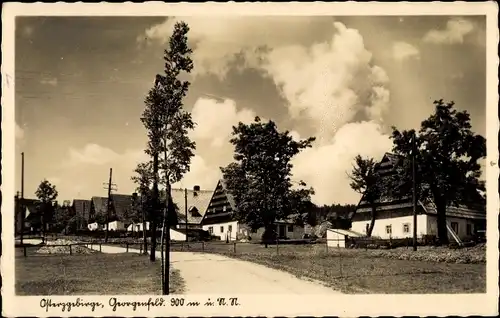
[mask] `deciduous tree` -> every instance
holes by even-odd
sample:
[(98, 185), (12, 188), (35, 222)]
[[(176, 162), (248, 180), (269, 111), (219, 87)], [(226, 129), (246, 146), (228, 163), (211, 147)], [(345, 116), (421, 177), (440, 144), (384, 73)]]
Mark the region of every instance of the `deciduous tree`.
[(371, 237), (377, 216), (377, 200), (379, 200), (384, 193), (384, 181), (380, 174), (377, 171), (377, 164), (373, 158), (364, 158), (360, 155), (356, 155), (354, 162), (355, 162), (351, 173), (348, 175), (351, 180), (350, 185), (351, 188), (362, 195), (362, 200), (369, 203), (371, 210), (371, 219), (367, 231), (367, 236)]
[[(188, 171), (191, 159), (194, 155), (195, 143), (190, 140), (188, 133), (194, 126), (191, 114), (183, 109), (183, 99), (186, 95), (190, 84), (188, 80), (180, 80), (182, 74), (190, 72), (194, 66), (190, 56), (192, 52), (187, 43), (189, 28), (185, 22), (177, 22), (174, 27), (173, 32), (170, 38), (168, 47), (164, 52), (165, 67), (163, 75), (157, 75), (154, 87), (150, 91), (146, 99), (146, 107), (142, 120), (148, 131), (149, 143), (146, 152), (153, 157), (153, 201), (155, 206), (153, 210), (157, 214), (159, 202), (159, 191), (158, 187), (159, 179), (159, 169), (163, 170), (163, 175), (167, 196), (171, 197), (171, 184), (180, 181), (183, 175)], [(162, 235), (162, 244), (164, 243), (163, 236), (165, 236), (167, 246), (166, 263), (162, 272), (165, 276), (163, 290), (164, 294), (168, 294), (169, 263), (169, 229), (170, 225), (166, 224), (163, 228)], [(154, 253), (156, 242), (156, 225), (155, 218), (151, 216), (153, 237), (151, 251), (151, 259), (154, 260)], [(164, 222), (169, 219), (165, 216), (173, 210), (168, 203), (164, 213)], [(171, 202), (170, 198), (165, 202)], [(162, 155), (163, 160), (159, 160)]]
[(42, 235), (45, 235), (46, 227), (46, 220), (52, 219), (55, 208), (55, 205), (58, 194), (58, 192), (55, 185), (52, 185), (49, 181), (44, 179), (40, 184), (35, 193), (36, 197), (38, 198), (39, 202), (37, 209), (40, 216), (40, 221), (42, 229)]
[(305, 208), (310, 202), (310, 197), (313, 192), (313, 188), (306, 188), (306, 184), (301, 181), (295, 189), (291, 180), (292, 158), (304, 149), (310, 147), (315, 138), (313, 137), (303, 140), (295, 141), (288, 131), (279, 132), (276, 125), (273, 121), (263, 122), (258, 116), (252, 124), (240, 123), (233, 128), (231, 143), (234, 145), (235, 151), (234, 157), (235, 161), (224, 168), (221, 168), (227, 188), (235, 200), (236, 208), (235, 215), (237, 219), (255, 230), (261, 227), (265, 228), (263, 240), (267, 242), (275, 237), (274, 222), (279, 219), (286, 219), (292, 214), (303, 213)]
[(434, 102), (435, 110), (431, 116), (423, 121), (418, 132), (404, 130), (400, 131), (393, 126), (392, 138), (394, 143), (393, 151), (402, 158), (397, 165), (390, 189), (401, 196), (411, 193), (412, 177), (410, 166), (411, 139), (415, 134), (415, 143), (416, 181), (418, 198), (423, 199), (430, 198), (435, 205), (437, 212), (438, 237), (441, 243), (448, 243), (448, 239), (446, 223), (446, 211), (448, 206), (463, 204), (471, 205), (475, 203), (485, 203), (480, 191), (485, 191), (484, 181), (480, 180), (481, 170), (479, 160), (486, 157), (486, 143), (485, 138), (471, 131), (470, 114), (466, 111), (458, 111), (454, 106), (454, 102), (446, 102), (439, 100)]

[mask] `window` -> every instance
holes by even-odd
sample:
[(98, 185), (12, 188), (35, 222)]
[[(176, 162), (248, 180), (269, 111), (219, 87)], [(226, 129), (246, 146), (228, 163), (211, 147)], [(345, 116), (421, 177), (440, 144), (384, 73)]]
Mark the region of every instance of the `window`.
[(388, 235), (392, 234), (392, 225), (387, 225), (386, 228), (386, 234), (390, 234)]
[(287, 231), (289, 232), (293, 232), (293, 225), (288, 225), (288, 227)]
[(226, 206), (224, 204), (223, 208), (223, 212), (226, 212)]
[(472, 234), (472, 224), (467, 224), (466, 227), (466, 232), (468, 233), (465, 233), (469, 236), (473, 235)]
[(232, 232), (232, 225), (229, 225), (228, 228), (228, 232)]
[(213, 226), (209, 227), (208, 232), (211, 234), (213, 234), (213, 227), (211, 227)]
[(257, 229), (252, 229), (252, 233), (257, 233)]
[(403, 223), (403, 232), (405, 233), (409, 233), (410, 231), (410, 225), (409, 223), (405, 223), (404, 225)]
[(224, 233), (224, 226), (221, 226), (220, 228), (220, 232), (223, 233)]
[(456, 222), (451, 222), (451, 227), (454, 232), (458, 234), (458, 223)]

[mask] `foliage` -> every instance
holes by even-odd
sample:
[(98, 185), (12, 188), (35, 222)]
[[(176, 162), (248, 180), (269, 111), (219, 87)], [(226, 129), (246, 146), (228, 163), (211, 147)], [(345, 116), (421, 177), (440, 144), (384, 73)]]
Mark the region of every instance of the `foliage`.
[(65, 201), (62, 206), (57, 206), (55, 209), (55, 218), (54, 216), (55, 225), (56, 229), (60, 230), (62, 229), (66, 229), (66, 228), (74, 214), (71, 208), (66, 201)]
[(348, 175), (351, 180), (350, 184), (351, 188), (362, 195), (362, 199), (370, 204), (371, 208), (371, 219), (370, 224), (367, 230), (367, 236), (371, 236), (377, 215), (376, 206), (376, 201), (380, 199), (385, 193), (385, 183), (384, 179), (378, 172), (376, 163), (373, 158), (364, 158), (358, 154), (355, 158), (355, 164), (351, 173)]
[(234, 162), (225, 167), (221, 168), (227, 188), (233, 197), (236, 205), (235, 217), (246, 224), (254, 230), (264, 226), (266, 229), (265, 236), (271, 236), (271, 227), (277, 219), (285, 219), (292, 214), (303, 213), (306, 208), (310, 206), (310, 197), (313, 192), (313, 188), (306, 188), (305, 182), (300, 182), (297, 188), (293, 189), (291, 169), (292, 169), (291, 159), (303, 149), (310, 147), (315, 138), (310, 138), (296, 142), (287, 131), (279, 132), (274, 121), (262, 122), (257, 116), (252, 124), (239, 124), (233, 128), (231, 143), (235, 146)]
[(54, 214), (55, 207), (57, 206), (56, 200), (58, 195), (58, 191), (56, 190), (56, 186), (51, 184), (48, 180), (44, 179), (40, 184), (35, 193), (35, 194), (39, 201), (37, 208), (38, 212), (40, 215), (40, 221), (42, 228), (43, 233), (45, 232), (46, 226), (47, 221), (52, 219)]
[(343, 222), (340, 220), (348, 220), (350, 213), (354, 212), (356, 208), (356, 205), (350, 204), (344, 204), (346, 205), (338, 204), (332, 204), (330, 205), (323, 205), (321, 206), (315, 205), (308, 211), (306, 219), (306, 223), (312, 226), (319, 224), (325, 221), (328, 221), (332, 223)]
[(401, 158), (396, 166), (396, 172), (390, 180), (390, 188), (395, 196), (403, 196), (411, 193), (412, 179), (410, 155), (412, 150), (411, 139), (415, 133), (415, 152), (417, 193), (419, 198), (424, 199), (428, 198), (432, 199), (437, 209), (438, 237), (442, 243), (448, 243), (446, 224), (446, 206), (462, 204), (472, 205), (485, 203), (484, 197), (478, 192), (486, 190), (484, 181), (480, 180), (481, 168), (478, 161), (486, 157), (486, 143), (485, 138), (471, 131), (470, 116), (466, 111), (459, 111), (454, 108), (454, 102), (446, 102), (440, 100), (434, 102), (436, 112), (422, 122), (418, 133), (414, 131), (400, 131), (394, 127), (392, 135), (393, 143), (393, 151)]

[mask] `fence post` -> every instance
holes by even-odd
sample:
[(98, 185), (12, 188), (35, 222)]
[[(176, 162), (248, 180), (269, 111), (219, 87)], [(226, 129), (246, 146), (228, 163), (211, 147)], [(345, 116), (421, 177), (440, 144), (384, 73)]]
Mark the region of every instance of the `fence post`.
[(279, 238), (277, 238), (276, 241), (277, 251), (277, 255), (279, 255)]
[(204, 252), (205, 248), (205, 243), (206, 242), (202, 241), (202, 252)]
[(343, 277), (342, 266), (342, 255), (339, 244), (337, 244), (338, 248), (339, 256), (339, 263), (340, 275), (341, 279)]
[(140, 254), (142, 254), (142, 247), (143, 247), (141, 243), (140, 245)]
[(70, 243), (69, 248), (69, 254), (72, 255), (72, 246)]
[(102, 252), (102, 245), (103, 244), (99, 243), (99, 251)]
[(236, 255), (236, 242), (233, 243), (234, 245), (233, 251)]
[(126, 253), (130, 252), (129, 251), (129, 244), (127, 241), (126, 246)]
[(25, 258), (27, 255), (27, 249), (25, 245), (23, 245), (23, 248), (24, 252), (23, 250), (24, 256)]

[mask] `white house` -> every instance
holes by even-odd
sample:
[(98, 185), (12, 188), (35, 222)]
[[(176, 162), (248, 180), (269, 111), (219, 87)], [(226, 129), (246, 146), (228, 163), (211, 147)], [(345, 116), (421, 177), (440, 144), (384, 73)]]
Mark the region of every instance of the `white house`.
[[(127, 231), (132, 232), (142, 232), (143, 230), (143, 223), (141, 222), (137, 223), (130, 224), (127, 228)], [(148, 220), (146, 223), (146, 230), (149, 230), (150, 228), (150, 223)]]
[(124, 223), (121, 221), (116, 220), (116, 221), (109, 222), (108, 227), (109, 230), (112, 231), (117, 231), (124, 230), (126, 229)]
[[(413, 208), (411, 196), (401, 199), (389, 198), (385, 198), (376, 202), (376, 216), (372, 236), (384, 239), (394, 238), (393, 239), (413, 237)], [(463, 204), (457, 207), (453, 206), (447, 206), (446, 216), (448, 231), (448, 236), (450, 241), (461, 241), (470, 238), (476, 231), (485, 229), (486, 215), (486, 210), (484, 205), (478, 204)], [(437, 236), (437, 213), (436, 206), (430, 198), (425, 198), (417, 202), (417, 237), (421, 237), (425, 235), (433, 235)], [(366, 234), (371, 220), (371, 205), (362, 198), (352, 218), (352, 225), (351, 230), (358, 233)], [(394, 164), (399, 158), (391, 154), (386, 154), (383, 158), (378, 167), (379, 171), (384, 175), (390, 174), (393, 168)]]
[[(232, 241), (251, 238), (253, 240), (260, 240), (264, 232), (264, 228), (253, 231), (246, 225), (234, 220), (233, 216), (234, 206), (234, 201), (232, 197), (227, 191), (223, 180), (220, 180), (217, 185), (209, 204), (206, 212), (202, 221), (202, 229), (209, 232), (212, 236), (217, 236), (224, 241)], [(295, 224), (290, 220), (285, 221), (281, 220), (275, 222), (276, 232), (279, 238), (298, 239), (302, 239), (304, 232), (304, 227)]]
[(94, 231), (101, 230), (103, 229), (102, 225), (97, 223), (98, 222), (93, 222), (95, 223), (91, 223), (87, 225), (87, 226), (90, 231)]

